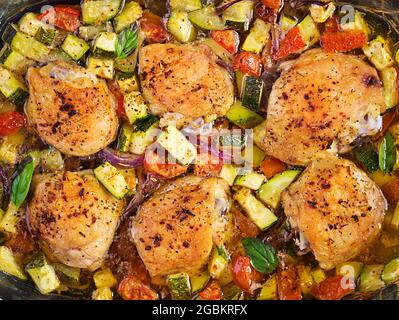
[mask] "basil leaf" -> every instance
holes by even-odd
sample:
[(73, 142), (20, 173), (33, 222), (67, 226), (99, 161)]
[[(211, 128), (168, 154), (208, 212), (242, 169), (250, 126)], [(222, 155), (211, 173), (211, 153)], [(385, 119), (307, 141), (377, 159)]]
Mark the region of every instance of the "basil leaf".
[(257, 238), (243, 238), (242, 241), (246, 254), (250, 260), (253, 267), (258, 271), (262, 273), (267, 274), (272, 273), (278, 266), (279, 262), (276, 249), (272, 245), (263, 242)]
[(379, 166), (381, 171), (385, 173), (390, 173), (393, 169), (396, 162), (396, 151), (395, 140), (392, 135), (388, 132), (385, 136), (380, 143), (379, 148)]
[(365, 166), (368, 172), (373, 172), (379, 169), (379, 156), (378, 154), (371, 145), (364, 145), (353, 150), (353, 154), (355, 158)]
[(115, 50), (118, 58), (122, 59), (126, 59), (137, 47), (138, 43), (137, 23), (134, 23), (128, 28), (124, 30), (118, 35), (118, 39), (116, 43)]
[(26, 164), (24, 168), (18, 176), (13, 180), (11, 190), (11, 200), (18, 209), (22, 203), (23, 203), (28, 193), (30, 186), (34, 170), (34, 164), (32, 160)]

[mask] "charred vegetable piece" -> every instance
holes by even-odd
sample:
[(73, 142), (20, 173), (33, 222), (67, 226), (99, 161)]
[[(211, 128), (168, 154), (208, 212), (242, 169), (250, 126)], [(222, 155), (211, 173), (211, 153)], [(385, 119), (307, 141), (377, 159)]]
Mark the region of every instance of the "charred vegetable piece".
[(94, 174), (96, 177), (110, 193), (116, 197), (116, 198), (121, 199), (129, 192), (129, 188), (124, 177), (119, 170), (106, 161), (105, 163), (98, 167), (94, 170)]
[(82, 9), (82, 15), (84, 24), (94, 25), (98, 25), (110, 20), (115, 17), (118, 13), (123, 3), (123, 0), (83, 0), (81, 5)]
[(258, 111), (259, 109), (262, 97), (264, 85), (264, 83), (262, 79), (251, 76), (245, 76), (244, 81), (242, 95), (242, 105), (254, 111)]

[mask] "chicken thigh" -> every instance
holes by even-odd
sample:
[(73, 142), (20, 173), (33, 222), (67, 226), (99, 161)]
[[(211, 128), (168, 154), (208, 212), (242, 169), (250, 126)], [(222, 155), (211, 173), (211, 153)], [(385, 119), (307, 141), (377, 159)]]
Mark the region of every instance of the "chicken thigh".
[(283, 72), (274, 85), (270, 96), (266, 124), (266, 133), (264, 141), (264, 148), (267, 153), (287, 163), (295, 165), (307, 165), (319, 153), (325, 150), (335, 154), (349, 152), (358, 137), (376, 134), (381, 129), (382, 123), (381, 113), (385, 111), (385, 103), (383, 93), (383, 88), (376, 70), (358, 57), (339, 53), (325, 53), (318, 48), (305, 53)]
[(29, 204), (28, 221), (31, 232), (38, 241), (44, 252), (52, 259), (73, 267), (86, 268), (92, 271), (101, 266), (111, 243), (123, 208), (124, 202), (115, 198), (104, 190), (90, 170), (77, 173), (68, 172), (35, 176), (33, 186), (34, 194)]
[(224, 116), (234, 101), (234, 88), (232, 80), (227, 70), (217, 64), (217, 57), (209, 47), (205, 45), (194, 46), (190, 45), (160, 44), (152, 44), (142, 48), (140, 52), (140, 74), (143, 94), (150, 107), (151, 113), (164, 117), (160, 124), (168, 125), (168, 121), (173, 121), (180, 126), (202, 116)]
[(27, 77), (29, 83), (30, 97), (26, 108), (26, 112), (29, 122), (42, 139), (65, 154), (76, 156), (85, 156), (93, 154), (104, 148), (115, 139), (119, 123), (116, 113), (114, 99), (104, 80), (99, 79), (81, 67), (75, 65), (60, 63), (51, 63), (44, 67), (29, 69)]
[(331, 269), (343, 262), (350, 260), (362, 252), (378, 235), (381, 229), (386, 208), (386, 202), (381, 191), (373, 181), (351, 161), (329, 156), (315, 160), (295, 182), (282, 194), (282, 201), (285, 212), (293, 228), (297, 228), (308, 243), (321, 267), (325, 269)]

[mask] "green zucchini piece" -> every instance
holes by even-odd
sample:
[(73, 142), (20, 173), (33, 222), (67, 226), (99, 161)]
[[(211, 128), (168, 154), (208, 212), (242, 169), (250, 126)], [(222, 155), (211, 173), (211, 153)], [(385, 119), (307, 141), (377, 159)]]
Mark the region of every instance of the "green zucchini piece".
[(134, 74), (132, 75), (124, 73), (117, 71), (116, 74), (116, 80), (122, 92), (126, 94), (130, 93), (134, 91), (139, 91), (139, 83), (136, 75)]
[(95, 285), (97, 288), (101, 288), (106, 287), (111, 288), (117, 285), (117, 281), (112, 272), (109, 268), (102, 268), (94, 273), (93, 278)]
[(96, 38), (94, 42), (93, 50), (93, 54), (96, 56), (104, 58), (109, 58), (111, 59), (115, 57), (115, 49), (118, 38), (117, 34), (112, 32), (101, 32)]
[(365, 18), (365, 13), (364, 13), (357, 10), (355, 12), (354, 19), (351, 21), (342, 21), (342, 19), (341, 18), (340, 25), (341, 29), (346, 31), (347, 30), (354, 30), (363, 31), (366, 35), (370, 35), (371, 31), (369, 26)]
[(169, 0), (169, 6), (172, 12), (173, 11), (177, 10), (180, 11), (184, 11), (188, 12), (201, 9), (202, 7), (202, 1), (200, 0)]
[(255, 112), (243, 106), (242, 105), (240, 101), (236, 101), (226, 114), (227, 119), (231, 122), (242, 128), (252, 128), (263, 122), (264, 118)]
[(277, 300), (277, 281), (276, 274), (272, 274), (266, 281), (262, 286), (262, 288), (257, 298), (257, 300)]
[(54, 263), (53, 266), (55, 270), (57, 275), (58, 275), (62, 282), (71, 283), (75, 283), (75, 284), (79, 283), (80, 279), (81, 269), (73, 267), (68, 266), (60, 263)]
[(21, 32), (17, 32), (13, 38), (11, 44), (11, 48), (16, 51), (28, 58), (37, 61), (41, 62), (46, 61), (50, 53), (50, 48), (38, 41), (34, 38)]
[(175, 39), (182, 43), (187, 43), (195, 40), (197, 35), (197, 31), (193, 24), (190, 21), (188, 17), (188, 13), (183, 11), (172, 11), (172, 12), (168, 20), (168, 28), (170, 32), (171, 32)]
[(325, 5), (311, 4), (310, 9), (310, 13), (313, 20), (318, 23), (323, 23), (327, 21), (334, 13), (336, 8), (334, 3), (332, 2), (329, 3)]
[(24, 103), (29, 94), (26, 87), (24, 83), (19, 80), (8, 70), (0, 66), (0, 92), (11, 102), (18, 106), (23, 106)]
[(157, 127), (158, 129), (159, 121), (158, 121), (155, 123), (149, 128), (145, 131), (136, 131), (132, 133), (130, 144), (130, 152), (141, 155), (145, 153), (146, 148), (152, 144), (158, 132)]
[(381, 71), (381, 76), (384, 89), (384, 94), (386, 106), (387, 110), (388, 109), (395, 107), (398, 103), (398, 93), (397, 89), (398, 77), (397, 69), (393, 67), (389, 67), (382, 70)]
[(224, 270), (227, 266), (229, 258), (229, 256), (224, 246), (216, 246), (212, 251), (209, 262), (208, 267), (208, 271), (211, 277), (214, 278), (218, 279), (222, 274)]
[(342, 276), (351, 278), (355, 281), (357, 280), (361, 273), (363, 268), (363, 263), (354, 261), (352, 262), (347, 262), (343, 263), (336, 267), (336, 274)]
[(167, 281), (170, 293), (173, 300), (185, 300), (190, 298), (191, 294), (191, 288), (189, 276), (187, 273), (181, 272), (182, 273), (172, 274), (167, 277)]
[(133, 131), (130, 125), (124, 124), (121, 128), (119, 132), (117, 144), (117, 149), (122, 152), (128, 152), (130, 149), (130, 142)]
[(102, 32), (106, 32), (110, 29), (112, 30), (112, 25), (111, 27), (107, 24), (103, 24), (101, 25), (93, 25), (81, 26), (80, 25), (78, 34), (80, 38), (86, 41), (90, 41), (94, 39)]
[(321, 267), (317, 267), (314, 269), (310, 271), (313, 280), (315, 284), (318, 284), (322, 282), (326, 279), (327, 279), (327, 276), (323, 269), (319, 268)]
[(48, 294), (57, 289), (61, 284), (59, 280), (55, 271), (54, 267), (48, 263), (46, 258), (42, 252), (36, 252), (31, 258), (25, 268), (25, 269), (30, 276), (40, 292), (40, 293), (44, 294)]
[(137, 64), (137, 49), (135, 52), (126, 58), (125, 59), (121, 59), (119, 58), (115, 59), (115, 69), (116, 69), (124, 73), (132, 75), (135, 72)]
[(93, 291), (92, 298), (94, 300), (104, 301), (113, 300), (113, 294), (112, 290), (108, 287), (103, 287), (101, 288), (97, 288), (97, 289)]
[(114, 60), (108, 59), (103, 59), (92, 56), (90, 56), (87, 60), (87, 69), (98, 77), (108, 79), (113, 79), (114, 73)]
[(376, 291), (384, 287), (385, 285), (384, 281), (381, 280), (381, 275), (384, 268), (384, 265), (365, 265), (360, 275), (360, 279), (359, 290), (361, 292), (371, 292)]
[(242, 105), (254, 111), (258, 111), (259, 109), (263, 93), (264, 83), (262, 79), (247, 75), (244, 77), (244, 81), (242, 95)]
[(266, 121), (263, 121), (263, 122), (254, 128), (253, 129), (253, 139), (254, 143), (258, 146), (263, 147), (263, 142), (265, 138), (266, 132)]
[(261, 201), (272, 208), (276, 209), (280, 202), (281, 194), (297, 177), (302, 171), (296, 170), (287, 170), (283, 172), (276, 175), (272, 178), (262, 185), (258, 192), (258, 196)]
[(228, 164), (224, 164), (219, 175), (220, 177), (221, 178), (225, 180), (231, 186), (233, 185), (236, 178), (239, 172), (239, 168), (233, 165)]
[(12, 134), (4, 137), (2, 137), (2, 142), (0, 142), (0, 162), (7, 164), (15, 165), (17, 162), (23, 145), (25, 140), (25, 135), (24, 130), (20, 130)]
[(396, 282), (399, 280), (399, 257), (396, 257), (388, 262), (384, 267), (381, 275), (381, 279), (386, 283), (388, 284)]
[(249, 172), (247, 173), (239, 176), (235, 179), (234, 184), (235, 185), (244, 187), (250, 189), (254, 190), (258, 190), (261, 186), (265, 180), (265, 176), (261, 174), (259, 174), (255, 172)]
[(267, 23), (260, 19), (256, 19), (251, 29), (242, 46), (242, 50), (258, 54), (261, 53), (266, 44), (270, 40), (270, 36), (271, 24)]
[(20, 263), (17, 258), (12, 251), (12, 250), (5, 246), (0, 246), (0, 271), (16, 277), (22, 280), (27, 280), (27, 277)]
[(192, 275), (190, 278), (191, 290), (193, 294), (201, 291), (205, 288), (211, 278), (209, 273), (207, 272), (209, 271), (205, 271)]
[(242, 154), (242, 158), (246, 163), (251, 165), (254, 169), (259, 167), (266, 156), (265, 152), (259, 148), (255, 145), (250, 144), (243, 150)]
[(41, 27), (37, 33), (36, 32), (35, 39), (38, 41), (46, 45), (52, 45), (57, 35), (57, 33), (56, 29), (48, 28)]
[(223, 20), (217, 15), (214, 6), (210, 5), (201, 9), (189, 12), (188, 15), (189, 20), (194, 24), (200, 28), (206, 30), (223, 30), (225, 27)]
[(61, 152), (55, 149), (51, 148), (50, 148), (40, 152), (40, 159), (43, 166), (47, 169), (51, 171), (59, 171), (64, 169), (64, 161)]
[(127, 183), (124, 177), (119, 170), (106, 161), (105, 163), (101, 165), (94, 170), (94, 175), (109, 192), (118, 199), (122, 199), (129, 192), (129, 188)]
[(70, 34), (65, 38), (65, 39), (61, 47), (63, 51), (67, 53), (72, 59), (76, 60), (80, 60), (86, 53), (90, 48), (90, 46), (83, 40), (74, 35)]
[(314, 282), (313, 278), (311, 274), (311, 267), (307, 265), (301, 264), (297, 265), (297, 270), (299, 278), (301, 290), (304, 296), (310, 295), (309, 294), (314, 284)]
[(212, 49), (212, 50), (216, 55), (219, 58), (228, 63), (232, 63), (233, 61), (233, 55), (231, 54), (225, 49), (216, 42), (211, 38), (205, 38), (201, 43), (206, 45)]
[(154, 124), (158, 124), (159, 122), (159, 118), (155, 116), (149, 114), (148, 116), (136, 120), (134, 124), (134, 131), (137, 132), (137, 131), (144, 132), (148, 130), (149, 128), (153, 127)]
[(363, 48), (364, 53), (370, 61), (378, 70), (382, 70), (393, 65), (394, 63), (388, 42), (381, 36), (377, 36), (377, 38), (371, 41), (365, 46)]
[(286, 33), (295, 26), (296, 26), (297, 22), (297, 20), (291, 17), (284, 14), (283, 14), (280, 19), (279, 25), (284, 34), (285, 33)]
[(142, 96), (140, 92), (136, 91), (130, 93), (125, 95), (124, 104), (124, 108), (127, 116), (130, 123), (133, 124), (139, 119), (146, 117), (148, 114), (148, 108), (143, 97)]
[(115, 17), (119, 12), (124, 2), (125, 1), (119, 0), (83, 0), (81, 4), (83, 23), (91, 25), (100, 25), (105, 22)]
[(165, 149), (178, 161), (183, 165), (188, 165), (193, 162), (196, 157), (197, 153), (196, 147), (188, 141), (184, 135), (173, 125), (169, 125), (160, 135), (156, 141)]
[(43, 22), (37, 19), (37, 15), (34, 13), (30, 12), (28, 13), (27, 13), (22, 17), (18, 23), (19, 30), (28, 35), (35, 37), (36, 35), (43, 26)]
[(271, 210), (267, 208), (258, 200), (254, 197), (249, 189), (243, 188), (236, 192), (233, 197), (244, 210), (252, 221), (263, 231), (267, 229), (276, 222), (278, 218)]
[(119, 33), (124, 29), (128, 27), (140, 18), (142, 17), (143, 11), (139, 3), (133, 1), (126, 4), (125, 5), (122, 11), (115, 17), (114, 22), (115, 30), (118, 34)]
[(317, 24), (315, 23), (310, 15), (307, 15), (298, 25), (299, 30), (306, 44), (306, 47), (309, 47), (317, 43), (320, 39), (320, 33), (318, 29)]
[(244, 300), (243, 297), (243, 291), (232, 282), (223, 287), (222, 289), (223, 293), (223, 300)]
[(253, 17), (254, 2), (250, 0), (244, 0), (234, 4), (224, 11), (223, 16), (224, 21), (226, 26), (240, 31), (248, 31), (251, 22)]

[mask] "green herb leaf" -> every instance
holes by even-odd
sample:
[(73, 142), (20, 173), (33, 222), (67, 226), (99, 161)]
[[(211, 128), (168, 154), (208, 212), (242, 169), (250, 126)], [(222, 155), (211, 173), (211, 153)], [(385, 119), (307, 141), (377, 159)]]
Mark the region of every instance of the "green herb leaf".
[(272, 273), (278, 266), (279, 262), (276, 249), (272, 245), (263, 242), (257, 238), (243, 238), (242, 241), (246, 254), (250, 260), (253, 267), (258, 271), (262, 273), (267, 274)]
[(134, 23), (128, 28), (122, 31), (118, 36), (118, 40), (116, 44), (115, 50), (118, 58), (122, 59), (126, 59), (137, 47), (138, 43), (138, 38), (137, 23)]
[(379, 166), (381, 171), (385, 173), (390, 173), (393, 169), (396, 162), (396, 151), (395, 140), (392, 135), (388, 132), (385, 136), (380, 143), (379, 148)]
[(12, 183), (11, 194), (11, 200), (15, 205), (18, 209), (20, 206), (24, 201), (28, 193), (30, 186), (34, 170), (34, 164), (32, 160), (30, 162), (26, 164), (24, 168), (18, 176), (14, 179)]
[(356, 159), (363, 164), (370, 173), (375, 171), (379, 169), (379, 156), (376, 150), (370, 145), (364, 145), (362, 146), (357, 148), (353, 150), (353, 154)]

